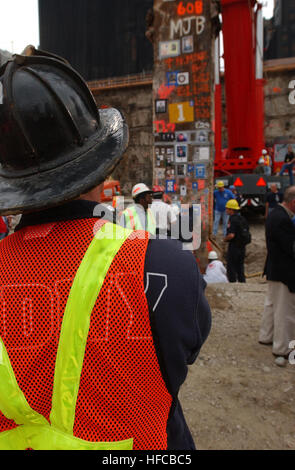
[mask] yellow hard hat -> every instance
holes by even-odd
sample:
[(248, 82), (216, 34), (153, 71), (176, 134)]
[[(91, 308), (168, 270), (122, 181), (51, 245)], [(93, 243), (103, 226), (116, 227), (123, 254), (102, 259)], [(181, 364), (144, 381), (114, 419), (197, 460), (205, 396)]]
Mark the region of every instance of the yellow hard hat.
[(225, 187), (224, 186), (224, 182), (222, 181), (218, 181), (216, 184), (217, 188)]
[(226, 204), (226, 208), (229, 209), (236, 210), (240, 210), (239, 204), (238, 203), (235, 199), (233, 199), (229, 200)]

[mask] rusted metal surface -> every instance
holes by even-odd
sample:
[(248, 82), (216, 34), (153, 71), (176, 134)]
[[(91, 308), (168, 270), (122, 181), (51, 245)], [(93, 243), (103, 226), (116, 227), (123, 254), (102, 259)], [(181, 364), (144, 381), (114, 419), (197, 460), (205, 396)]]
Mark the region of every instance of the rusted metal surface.
[(197, 252), (201, 267), (207, 264), (207, 242), (212, 221), (213, 163), (213, 148), (214, 138), (212, 130), (213, 117), (213, 59), (214, 29), (211, 21), (212, 7), (210, 0), (190, 1), (154, 0), (154, 22), (153, 26), (154, 60), (153, 98), (154, 106), (154, 182), (165, 186), (171, 197), (173, 202), (199, 205), (201, 217), (202, 242)]

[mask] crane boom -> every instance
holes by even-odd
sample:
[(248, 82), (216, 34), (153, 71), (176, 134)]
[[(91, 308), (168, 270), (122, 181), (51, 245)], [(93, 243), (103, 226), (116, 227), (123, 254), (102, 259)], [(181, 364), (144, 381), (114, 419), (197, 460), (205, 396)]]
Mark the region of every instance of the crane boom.
[[(225, 87), (227, 118), (228, 148), (226, 152), (221, 152), (221, 146), (216, 149), (215, 170), (226, 173), (243, 172), (250, 172), (255, 168), (258, 159), (265, 144), (264, 139), (264, 91), (263, 68), (263, 30), (262, 5), (255, 0), (221, 0), (222, 26), (224, 45), (225, 79)], [(216, 132), (220, 134), (221, 130), (217, 127), (221, 124), (220, 118), (216, 124)], [(220, 99), (220, 90), (217, 84), (217, 99)], [(243, 155), (243, 159), (238, 158)]]

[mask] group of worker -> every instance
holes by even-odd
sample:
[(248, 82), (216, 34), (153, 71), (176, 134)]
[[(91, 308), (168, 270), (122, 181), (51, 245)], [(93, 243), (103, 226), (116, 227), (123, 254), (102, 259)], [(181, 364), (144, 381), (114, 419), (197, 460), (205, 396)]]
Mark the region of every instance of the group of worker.
[[(278, 171), (279, 176), (283, 176), (286, 171), (289, 177), (290, 186), (294, 185), (294, 180), (293, 169), (295, 165), (295, 156), (292, 145), (288, 145), (287, 152), (285, 156), (284, 161), (279, 172)], [(253, 170), (255, 174), (263, 174), (267, 176), (271, 176), (272, 172), (272, 168), (273, 164), (272, 159), (269, 153), (266, 149), (263, 149), (262, 154), (258, 161), (257, 167)]]
[[(295, 186), (290, 185), (283, 193), (278, 190), (277, 183), (272, 183), (266, 198), (266, 208), (265, 212), (267, 255), (264, 272), (268, 282), (268, 287), (259, 335), (259, 342), (263, 345), (272, 346), (272, 352), (275, 357), (275, 363), (279, 366), (285, 366), (287, 362), (293, 344), (295, 348), (295, 213)], [(208, 266), (204, 277), (207, 283), (226, 282), (245, 282), (244, 266), (245, 252), (246, 245), (251, 242), (251, 236), (248, 225), (244, 217), (240, 215), (238, 202), (234, 199), (230, 199), (233, 195), (229, 189), (225, 189), (223, 182), (219, 181), (214, 194), (215, 198), (215, 211), (224, 209), (224, 217), (227, 222), (227, 226), (223, 226), (224, 241), (229, 243), (227, 254), (227, 271), (215, 251), (209, 253)], [(215, 220), (219, 221), (222, 215), (218, 214)], [(216, 233), (218, 226), (216, 222), (215, 227)]]
[(144, 230), (150, 234), (149, 236), (164, 239), (172, 238), (178, 240), (182, 243), (182, 249), (189, 250), (194, 252), (198, 243), (198, 237), (196, 233), (198, 224), (197, 216), (196, 218), (193, 204), (185, 204), (180, 206), (172, 203), (169, 199), (164, 200), (166, 196), (164, 187), (159, 185), (155, 185), (152, 190), (144, 183), (138, 183), (132, 189), (133, 204), (129, 205), (117, 215), (116, 220), (121, 226), (135, 230)]
[[(209, 263), (204, 278), (208, 283), (215, 282), (246, 282), (244, 271), (245, 247), (251, 240), (245, 241), (243, 238), (243, 231), (249, 231), (248, 225), (245, 219), (240, 213), (240, 208), (237, 198), (239, 197), (234, 187), (232, 187), (233, 192), (229, 189), (225, 189), (223, 181), (217, 183), (217, 189), (214, 193), (215, 203), (215, 216), (213, 233), (217, 233), (218, 225), (221, 217), (223, 221), (223, 225), (224, 241), (228, 242), (227, 259), (227, 275), (225, 275), (225, 269), (221, 261), (218, 260), (217, 252), (213, 251), (209, 252)], [(160, 186), (156, 186), (151, 190), (148, 186), (143, 183), (138, 183), (132, 189), (132, 197), (135, 202), (121, 212), (119, 222), (123, 227), (135, 230), (145, 230), (152, 235), (161, 235), (170, 237), (173, 231), (173, 227), (176, 223), (178, 218), (173, 207), (163, 201), (164, 192), (164, 188)]]
[(119, 222), (121, 226), (134, 230), (144, 230), (148, 232), (152, 235), (162, 235), (171, 236), (171, 227), (177, 220), (177, 212), (175, 208), (163, 201), (164, 193), (164, 188), (161, 186), (154, 186), (152, 190), (145, 183), (137, 183), (132, 189), (132, 196), (134, 204), (128, 206), (120, 215)]
[[(246, 245), (251, 242), (251, 238), (247, 221), (240, 213), (240, 197), (233, 185), (229, 189), (225, 188), (224, 182), (220, 180), (216, 183), (216, 188), (214, 192), (214, 213), (213, 234), (214, 239), (217, 236), (220, 220), (222, 220), (222, 224), (223, 240), (228, 244), (227, 253), (227, 278), (229, 282), (246, 282), (244, 270), (245, 250)], [(219, 269), (216, 264), (209, 263), (208, 270), (212, 271), (213, 267)]]
[[(213, 237), (216, 237), (221, 219), (222, 220), (223, 240), (228, 243), (227, 258), (227, 274), (229, 282), (245, 282), (244, 268), (245, 252), (245, 247), (250, 241), (246, 243), (238, 242), (240, 231), (249, 232), (246, 221), (239, 212), (240, 206), (240, 197), (234, 185), (226, 189), (223, 181), (218, 181), (214, 193), (214, 210)], [(269, 191), (266, 196), (266, 203), (265, 218), (267, 218), (271, 211), (279, 204), (283, 202), (283, 195), (278, 189), (277, 184), (272, 183)], [(263, 149), (262, 156), (259, 160), (259, 164), (255, 171), (258, 174), (271, 175), (272, 171), (272, 159), (266, 149)], [(293, 186), (293, 167), (295, 164), (295, 155), (290, 144), (287, 153), (285, 157), (285, 161), (280, 171), (280, 175), (283, 175), (285, 171), (288, 171), (290, 180), (290, 186)], [(208, 266), (211, 272), (214, 265), (211, 261)], [(216, 265), (217, 273), (219, 268)], [(220, 279), (224, 278), (221, 274)], [(232, 232), (236, 232), (234, 236)]]

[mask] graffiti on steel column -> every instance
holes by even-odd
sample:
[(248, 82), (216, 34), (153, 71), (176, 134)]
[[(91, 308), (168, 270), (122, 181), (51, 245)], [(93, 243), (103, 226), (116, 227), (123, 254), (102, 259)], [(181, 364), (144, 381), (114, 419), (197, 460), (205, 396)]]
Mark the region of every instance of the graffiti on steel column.
[(211, 98), (211, 34), (210, 3), (203, 0), (180, 1), (174, 0), (155, 0), (157, 7), (154, 11), (160, 11), (158, 28), (159, 34), (155, 43), (154, 107), (154, 174), (155, 182), (164, 186), (171, 200), (177, 203), (192, 202), (202, 204), (202, 229), (206, 228), (208, 224), (208, 195), (206, 191), (206, 180), (209, 176), (212, 147), (211, 114), (212, 103)]
[(171, 20), (170, 25), (170, 40), (174, 40), (176, 38), (186, 36), (192, 34), (200, 35), (204, 32), (205, 28), (206, 21), (204, 16), (192, 16), (190, 17), (177, 19), (175, 20)]
[(177, 13), (180, 17), (181, 16), (188, 14), (198, 14), (198, 15), (203, 13), (203, 0), (197, 0), (193, 2), (186, 2), (180, 1), (178, 4), (177, 9)]
[(167, 99), (171, 94), (174, 90), (175, 87), (169, 84), (166, 85), (165, 83), (161, 85), (158, 90), (158, 95), (159, 99)]
[(155, 132), (158, 133), (174, 133), (175, 129), (175, 124), (173, 123), (168, 122), (168, 123), (163, 120), (156, 120), (158, 121), (154, 121), (155, 128)]

